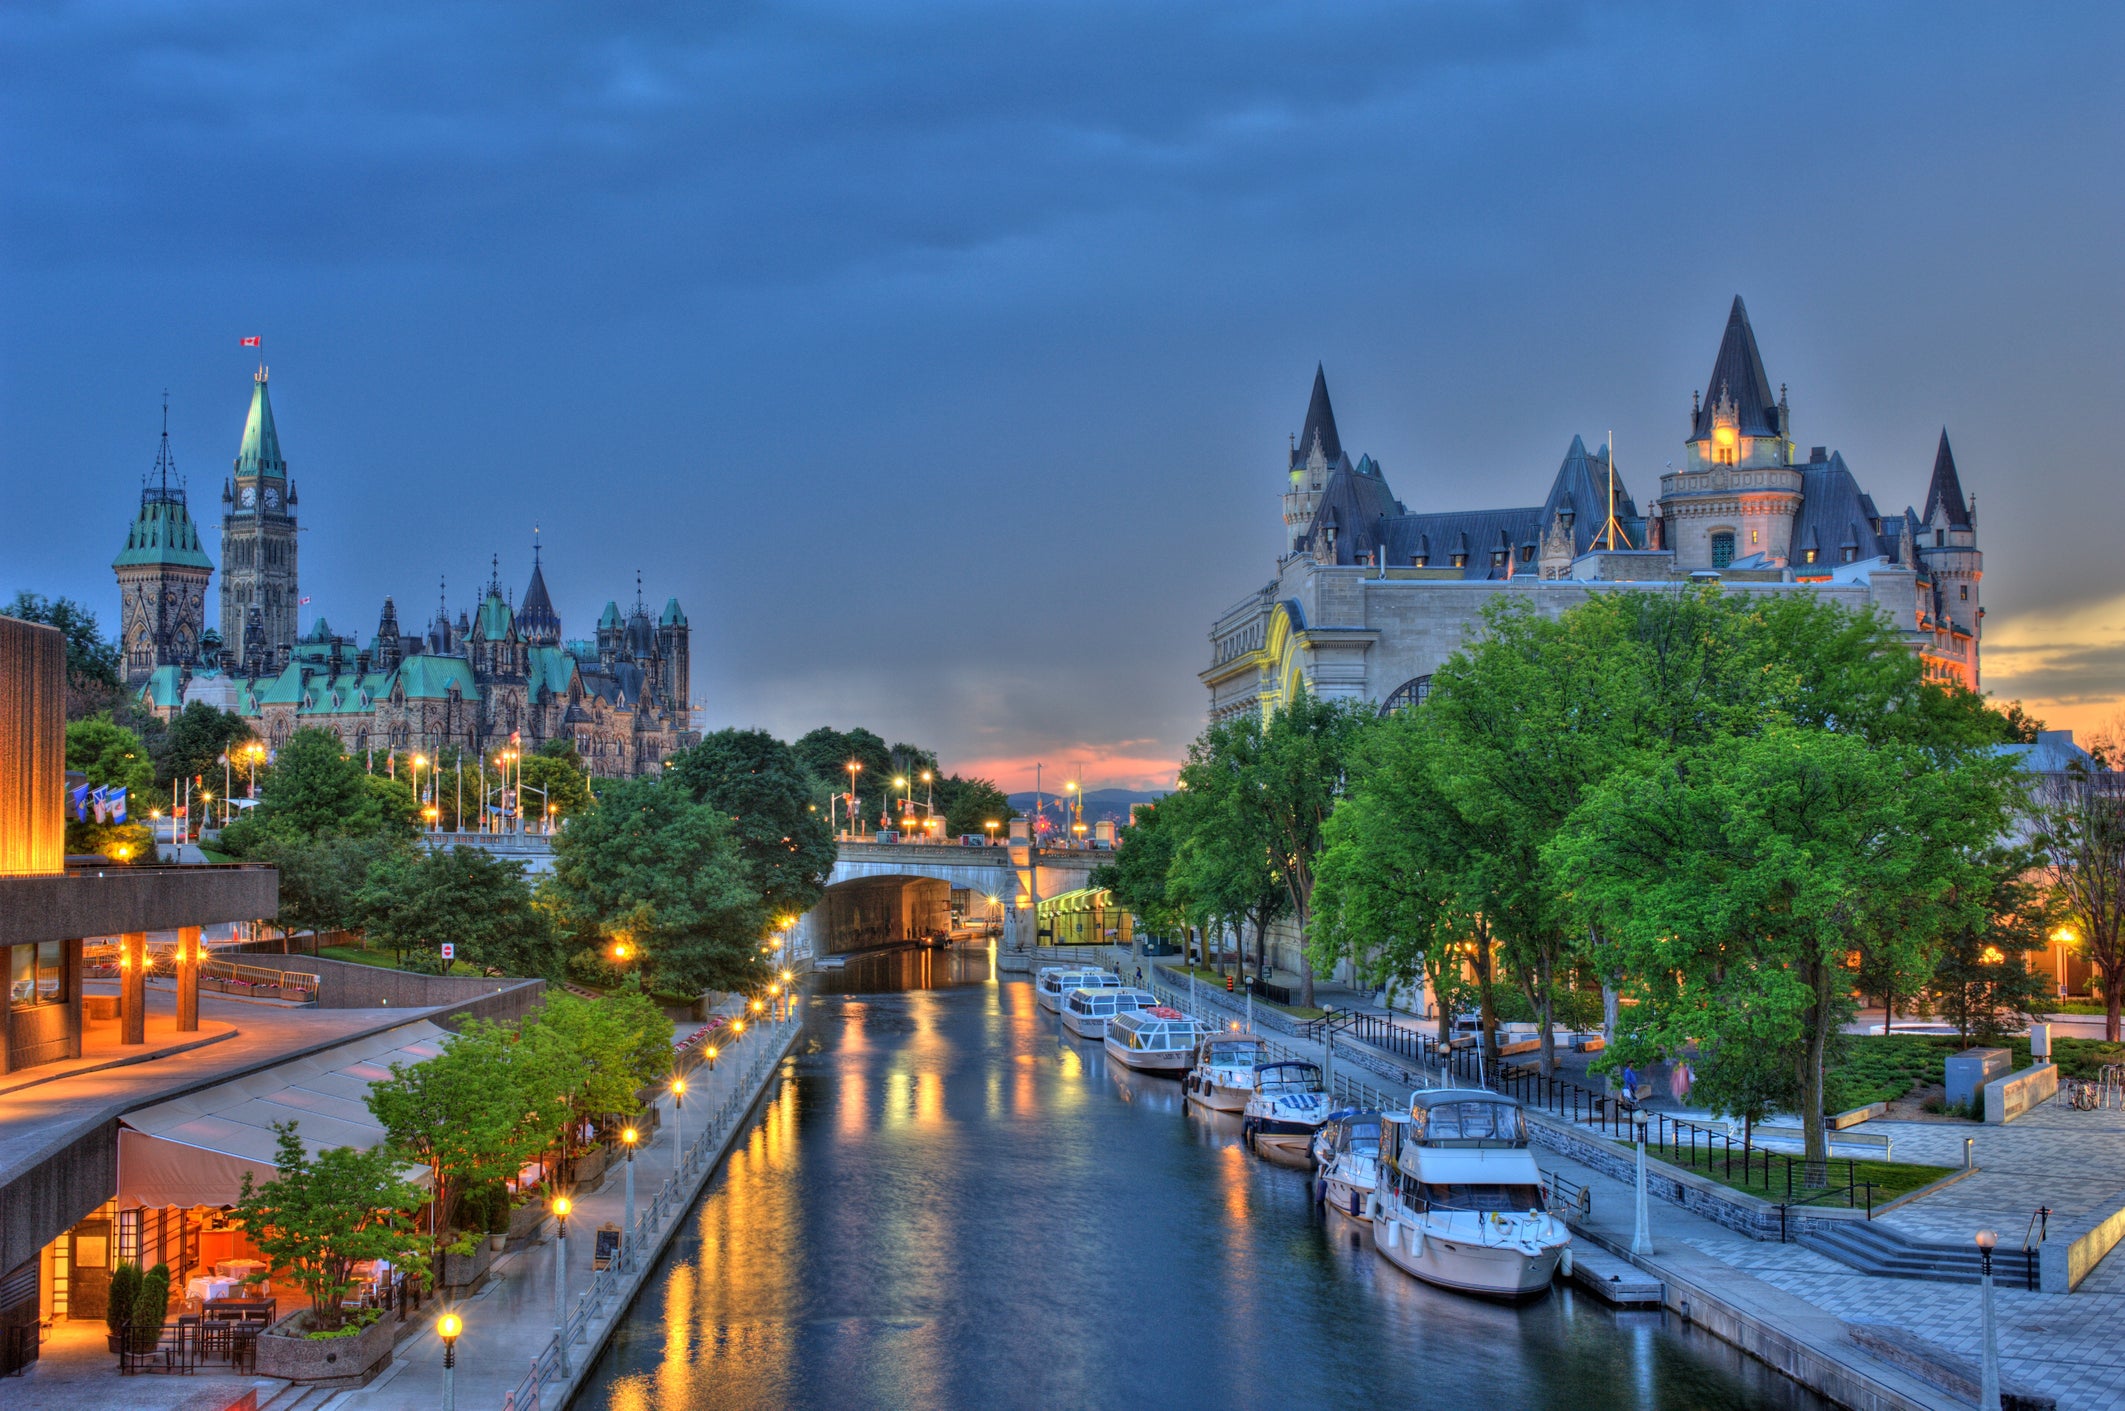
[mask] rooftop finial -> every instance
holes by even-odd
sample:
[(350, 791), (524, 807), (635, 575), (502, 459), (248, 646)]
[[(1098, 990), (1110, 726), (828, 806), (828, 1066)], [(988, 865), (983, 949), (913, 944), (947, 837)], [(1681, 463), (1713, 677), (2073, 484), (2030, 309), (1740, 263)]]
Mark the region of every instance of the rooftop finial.
[(499, 571), (498, 564), (498, 552), (491, 556), (490, 593), (496, 595), (500, 593)]
[(540, 544), (539, 540), (540, 530), (539, 526), (535, 523), (534, 528), (534, 557), (535, 567), (538, 563), (540, 554)]
[(641, 570), (637, 569), (636, 573), (637, 583), (637, 612), (642, 613), (646, 611), (644, 604), (642, 578)]

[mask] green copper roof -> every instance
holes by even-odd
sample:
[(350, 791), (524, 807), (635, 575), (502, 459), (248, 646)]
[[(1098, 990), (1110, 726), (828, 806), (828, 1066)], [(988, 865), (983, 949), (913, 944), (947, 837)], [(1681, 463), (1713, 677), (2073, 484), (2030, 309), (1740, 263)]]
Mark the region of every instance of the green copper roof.
[(660, 620), (660, 626), (687, 626), (687, 619), (675, 596), (674, 597), (668, 600)]
[(490, 592), (481, 603), (475, 627), (475, 634), (478, 639), (489, 641), (501, 641), (507, 637), (513, 626), (514, 621), (513, 614), (499, 593)]
[(622, 625), (622, 618), (616, 602), (609, 601), (600, 617), (598, 625), (600, 629), (619, 629)]
[(139, 696), (155, 708), (174, 708), (181, 704), (180, 668), (172, 664), (156, 667), (143, 683)]
[(190, 567), (211, 571), (214, 565), (203, 550), (197, 528), (187, 512), (181, 492), (152, 489), (144, 491), (138, 515), (129, 530), (125, 549), (113, 560), (113, 568), (162, 565)]
[(236, 475), (286, 479), (286, 467), (281, 451), (267, 390), (267, 375), (262, 368), (254, 379), (254, 393), (235, 467)]
[(451, 686), (455, 683), (463, 700), (476, 702), (481, 696), (469, 662), (461, 658), (423, 654), (407, 658), (398, 668), (396, 676), (408, 699), (441, 699), (447, 697)]
[(529, 688), (535, 700), (538, 688), (543, 685), (556, 697), (566, 697), (576, 670), (575, 658), (561, 647), (532, 647), (529, 652)]
[(291, 661), (283, 671), (269, 682), (256, 683), (256, 699), (259, 705), (272, 704), (302, 704), (305, 698), (305, 678), (302, 664)]

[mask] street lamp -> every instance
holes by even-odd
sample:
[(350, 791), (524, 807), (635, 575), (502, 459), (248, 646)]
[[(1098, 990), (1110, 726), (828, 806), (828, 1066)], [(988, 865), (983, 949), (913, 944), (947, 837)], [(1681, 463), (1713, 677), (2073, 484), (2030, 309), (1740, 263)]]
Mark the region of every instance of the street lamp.
[(442, 1403), (443, 1411), (455, 1411), (454, 1385), (455, 1343), (463, 1328), (462, 1319), (454, 1313), (445, 1313), (438, 1321), (437, 1331), (444, 1344), (444, 1385)]
[(852, 759), (845, 767), (850, 777), (850, 790), (848, 796), (848, 821), (849, 834), (852, 839), (856, 832), (856, 796), (857, 776), (862, 768), (862, 764)]
[(719, 1051), (717, 1046), (713, 1044), (705, 1045), (705, 1055), (712, 1073), (714, 1072)]
[(989, 820), (984, 823), (989, 845), (994, 846), (996, 832), (1000, 825), (998, 820)]
[(1981, 1384), (1978, 1402), (1979, 1411), (2001, 1411), (2001, 1401), (1993, 1290), (1992, 1264), (1997, 1235), (1992, 1229), (1982, 1229), (1973, 1236), (1981, 1255)]
[(639, 1131), (630, 1125), (622, 1129), (621, 1138), (626, 1153), (625, 1174), (625, 1228), (622, 1240), (622, 1263), (624, 1272), (633, 1273), (635, 1262), (635, 1196), (634, 1161), (636, 1147), (639, 1140)]
[(675, 1152), (674, 1163), (675, 1171), (683, 1170), (687, 1154), (683, 1139), (683, 1100), (688, 1087), (683, 1075), (675, 1075), (671, 1081), (670, 1087), (674, 1101), (674, 1144)]
[(557, 1235), (555, 1249), (554, 1307), (559, 1368), (564, 1378), (570, 1374), (565, 1309), (567, 1272), (566, 1247), (567, 1218), (572, 1208), (572, 1202), (567, 1196), (556, 1196), (551, 1205), (557, 1220)]

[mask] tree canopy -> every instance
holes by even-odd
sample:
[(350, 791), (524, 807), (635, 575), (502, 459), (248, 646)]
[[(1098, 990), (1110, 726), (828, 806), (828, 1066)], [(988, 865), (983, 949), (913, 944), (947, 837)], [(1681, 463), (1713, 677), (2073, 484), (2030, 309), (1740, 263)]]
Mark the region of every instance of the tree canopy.
[(796, 750), (763, 730), (726, 729), (706, 735), (699, 744), (672, 757), (666, 777), (698, 802), (715, 809), (729, 819), (731, 834), (745, 863), (748, 882), (772, 916), (798, 916), (817, 904), (836, 857), (836, 846), (825, 815), (815, 802), (815, 779)]

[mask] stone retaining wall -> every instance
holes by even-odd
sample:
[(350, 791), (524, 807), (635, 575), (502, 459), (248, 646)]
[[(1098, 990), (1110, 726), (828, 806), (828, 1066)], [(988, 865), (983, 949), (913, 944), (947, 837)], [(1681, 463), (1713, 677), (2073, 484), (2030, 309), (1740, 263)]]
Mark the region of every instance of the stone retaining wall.
[(1987, 1083), (1983, 1087), (1984, 1121), (1989, 1124), (2003, 1124), (2023, 1115), (2038, 1104), (2053, 1097), (2058, 1089), (2058, 1069), (2054, 1063), (2042, 1063)]

